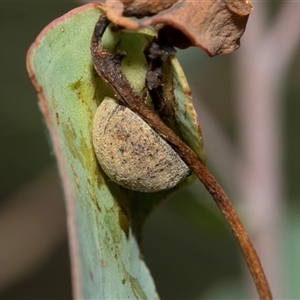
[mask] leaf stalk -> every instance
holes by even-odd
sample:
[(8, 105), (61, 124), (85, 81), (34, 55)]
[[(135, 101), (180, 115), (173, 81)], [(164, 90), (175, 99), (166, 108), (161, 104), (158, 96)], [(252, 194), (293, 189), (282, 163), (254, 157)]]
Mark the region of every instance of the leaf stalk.
[(120, 104), (127, 107), (139, 115), (164, 139), (168, 142), (197, 176), (214, 200), (227, 222), (238, 242), (244, 256), (261, 300), (273, 300), (270, 288), (258, 255), (245, 229), (234, 208), (225, 192), (210, 171), (201, 161), (193, 151), (168, 127), (167, 127), (156, 113), (148, 107), (136, 93), (121, 70), (121, 62), (125, 55), (124, 52), (112, 53), (102, 48), (101, 41), (103, 35), (110, 22), (107, 18), (103, 13), (96, 24), (91, 43), (91, 51), (95, 69), (102, 79), (109, 83), (117, 94)]

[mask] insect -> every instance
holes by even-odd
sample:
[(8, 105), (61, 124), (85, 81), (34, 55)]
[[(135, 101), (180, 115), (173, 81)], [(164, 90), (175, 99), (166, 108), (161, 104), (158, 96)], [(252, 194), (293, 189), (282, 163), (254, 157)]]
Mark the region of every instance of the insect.
[(185, 178), (190, 175), (190, 170), (180, 157), (165, 140), (164, 140), (140, 117), (129, 109), (118, 104), (114, 99), (106, 97), (99, 106), (94, 117), (93, 128), (93, 143), (96, 156), (102, 168), (111, 180), (124, 187), (133, 190), (143, 192), (156, 192), (172, 188)]

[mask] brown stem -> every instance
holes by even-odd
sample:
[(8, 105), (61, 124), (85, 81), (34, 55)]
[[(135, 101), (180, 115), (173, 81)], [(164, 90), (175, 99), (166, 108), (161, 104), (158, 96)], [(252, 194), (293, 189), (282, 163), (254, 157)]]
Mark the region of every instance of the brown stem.
[(121, 53), (114, 54), (107, 51), (101, 47), (101, 38), (109, 22), (103, 14), (96, 25), (91, 44), (91, 49), (94, 65), (97, 72), (100, 76), (112, 86), (118, 96), (120, 103), (129, 108), (138, 114), (163, 138), (168, 142), (194, 172), (211, 195), (224, 216), (238, 241), (247, 263), (255, 283), (260, 299), (267, 300), (272, 299), (271, 291), (258, 256), (244, 227), (230, 201), (226, 194), (213, 176), (207, 168), (199, 159), (195, 153), (168, 127), (164, 124), (156, 113), (149, 108), (135, 92), (121, 70), (121, 62), (125, 54)]

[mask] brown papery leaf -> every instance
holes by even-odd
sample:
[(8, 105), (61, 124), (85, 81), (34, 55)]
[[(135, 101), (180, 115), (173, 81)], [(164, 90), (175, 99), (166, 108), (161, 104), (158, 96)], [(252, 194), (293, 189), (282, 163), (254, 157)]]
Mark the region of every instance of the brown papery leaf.
[[(134, 30), (158, 24), (162, 24), (167, 25), (169, 34), (168, 39), (172, 38), (173, 45), (180, 48), (186, 48), (190, 46), (196, 46), (203, 49), (211, 56), (222, 54), (228, 54), (239, 48), (240, 42), (240, 38), (244, 32), (249, 15), (253, 10), (253, 6), (250, 0), (208, 0), (204, 1), (198, 0), (156, 0), (152, 1), (138, 0), (125, 0), (122, 2), (119, 0), (107, 0), (105, 6), (108, 19), (118, 25), (129, 29)], [(136, 17), (141, 19), (133, 19), (129, 17)]]

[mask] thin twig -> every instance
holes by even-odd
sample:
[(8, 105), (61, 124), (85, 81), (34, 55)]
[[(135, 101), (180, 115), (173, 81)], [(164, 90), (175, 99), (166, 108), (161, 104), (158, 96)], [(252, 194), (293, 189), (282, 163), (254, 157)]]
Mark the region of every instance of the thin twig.
[(121, 62), (125, 54), (121, 53), (113, 54), (101, 48), (101, 39), (103, 34), (109, 23), (105, 15), (102, 15), (96, 25), (91, 44), (91, 50), (95, 68), (99, 75), (112, 86), (118, 96), (120, 103), (138, 114), (163, 138), (168, 142), (194, 172), (211, 195), (224, 216), (237, 239), (248, 265), (256, 286), (260, 298), (266, 300), (272, 299), (271, 292), (266, 278), (258, 256), (253, 246), (243, 225), (233, 207), (229, 199), (214, 177), (207, 168), (198, 158), (196, 154), (183, 142), (179, 138), (172, 130), (163, 123), (156, 113), (149, 108), (135, 92), (121, 70)]

